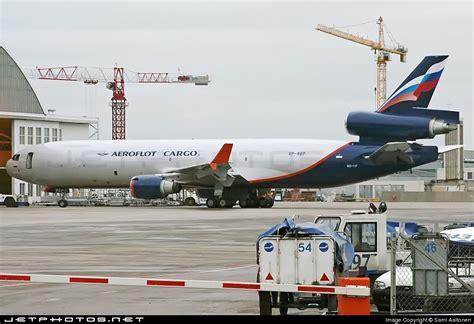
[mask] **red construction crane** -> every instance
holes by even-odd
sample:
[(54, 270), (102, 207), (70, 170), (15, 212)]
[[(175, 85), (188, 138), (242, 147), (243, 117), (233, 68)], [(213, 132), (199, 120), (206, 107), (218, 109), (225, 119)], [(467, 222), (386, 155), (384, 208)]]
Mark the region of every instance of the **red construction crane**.
[(209, 76), (198, 76), (178, 74), (162, 73), (142, 73), (126, 70), (122, 67), (114, 67), (113, 69), (95, 68), (91, 68), (75, 66), (62, 67), (36, 68), (33, 73), (33, 78), (45, 80), (70, 81), (81, 81), (89, 85), (94, 85), (100, 82), (105, 82), (108, 89), (113, 91), (113, 95), (111, 99), (112, 115), (112, 140), (122, 140), (126, 138), (125, 134), (126, 120), (125, 110), (127, 105), (124, 89), (125, 83), (151, 83), (160, 84), (165, 83), (184, 84), (207, 85), (210, 81)]

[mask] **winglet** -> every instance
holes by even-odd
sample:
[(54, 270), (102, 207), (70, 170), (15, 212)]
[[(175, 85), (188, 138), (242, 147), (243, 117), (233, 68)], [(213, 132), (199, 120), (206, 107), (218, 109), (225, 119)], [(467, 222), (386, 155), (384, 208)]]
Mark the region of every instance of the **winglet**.
[(219, 164), (226, 164), (230, 161), (229, 160), (233, 146), (233, 144), (229, 143), (225, 143), (214, 158), (210, 165), (213, 170), (216, 170)]

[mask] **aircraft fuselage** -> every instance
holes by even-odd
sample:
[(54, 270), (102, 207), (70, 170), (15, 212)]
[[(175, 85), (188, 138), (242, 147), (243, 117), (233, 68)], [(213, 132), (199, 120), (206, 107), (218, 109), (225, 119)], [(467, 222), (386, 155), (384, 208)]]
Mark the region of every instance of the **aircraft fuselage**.
[[(128, 187), (132, 177), (139, 175), (156, 174), (171, 174), (175, 171), (194, 166), (210, 163), (224, 143), (232, 143), (233, 147), (229, 161), (230, 169), (228, 174), (237, 176), (232, 187), (273, 188), (307, 187), (320, 188), (340, 186), (382, 176), (432, 161), (437, 159), (437, 148), (428, 146), (419, 147), (419, 152), (413, 151), (414, 164), (394, 163), (376, 164), (366, 158), (380, 147), (380, 145), (365, 145), (351, 142), (305, 139), (240, 139), (236, 140), (138, 140), (116, 141), (74, 141), (47, 143), (26, 148), (19, 152), (18, 161), (9, 160), (7, 164), (7, 170), (10, 175), (16, 178), (41, 185), (60, 188), (81, 188)], [(187, 177), (184, 172), (179, 180), (190, 186), (214, 187), (214, 179), (207, 177)]]

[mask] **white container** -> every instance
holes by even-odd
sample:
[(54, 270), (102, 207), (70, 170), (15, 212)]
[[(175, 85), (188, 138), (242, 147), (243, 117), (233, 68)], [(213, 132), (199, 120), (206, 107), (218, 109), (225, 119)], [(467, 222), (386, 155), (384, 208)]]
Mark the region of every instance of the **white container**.
[(261, 283), (297, 284), (308, 285), (334, 285), (335, 259), (335, 244), (333, 239), (328, 236), (286, 237), (282, 238), (279, 236), (268, 236), (263, 238), (259, 242), (258, 256), (259, 264), (259, 278)]

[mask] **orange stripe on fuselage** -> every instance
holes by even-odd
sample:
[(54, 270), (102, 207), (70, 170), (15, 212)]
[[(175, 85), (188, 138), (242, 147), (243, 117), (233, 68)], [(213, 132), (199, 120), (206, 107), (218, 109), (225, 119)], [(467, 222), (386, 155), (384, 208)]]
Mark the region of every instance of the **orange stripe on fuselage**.
[(296, 176), (303, 173), (308, 171), (316, 167), (324, 162), (339, 152), (353, 142), (349, 142), (335, 150), (320, 160), (313, 164), (303, 169), (293, 173), (285, 175), (268, 178), (260, 179), (249, 181), (250, 184), (254, 184), (258, 183), (275, 181), (285, 179)]

